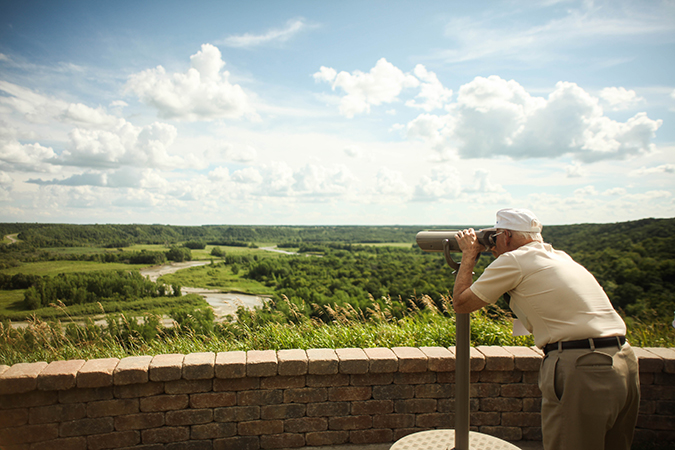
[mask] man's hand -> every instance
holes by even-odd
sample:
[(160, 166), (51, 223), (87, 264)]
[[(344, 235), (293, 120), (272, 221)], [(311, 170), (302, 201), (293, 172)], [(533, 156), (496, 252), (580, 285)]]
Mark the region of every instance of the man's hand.
[(478, 257), (485, 248), (478, 240), (474, 229), (470, 228), (459, 232), (455, 237), (459, 247), (462, 251), (462, 262), (456, 275), (453, 293), (453, 307), (457, 313), (468, 313), (486, 306), (487, 304), (480, 299), (471, 291), (470, 287), (473, 282), (472, 272)]
[(455, 237), (459, 247), (463, 254), (462, 260), (464, 261), (467, 257), (473, 258), (475, 260), (482, 251), (485, 251), (485, 246), (479, 242), (476, 234), (474, 228), (469, 228), (458, 232)]

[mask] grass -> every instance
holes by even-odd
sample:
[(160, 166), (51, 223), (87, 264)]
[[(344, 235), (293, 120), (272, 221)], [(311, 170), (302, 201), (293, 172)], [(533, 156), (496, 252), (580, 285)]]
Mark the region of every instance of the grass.
[(184, 269), (172, 274), (164, 275), (158, 279), (165, 283), (170, 284), (177, 284), (184, 286), (197, 287), (211, 289), (216, 289), (225, 292), (240, 292), (255, 295), (268, 295), (273, 293), (273, 288), (266, 286), (259, 282), (241, 277), (244, 271), (234, 274), (231, 266), (223, 264), (214, 264)]
[(31, 275), (45, 276), (47, 275), (51, 276), (64, 273), (103, 271), (111, 271), (122, 270), (126, 271), (133, 270), (138, 270), (148, 265), (133, 265), (121, 263), (102, 263), (86, 261), (43, 261), (39, 262), (24, 263), (20, 266), (0, 270), (0, 272), (9, 275), (20, 273)]
[[(128, 327), (127, 339), (121, 337), (124, 333), (114, 336), (97, 326), (80, 327), (78, 333), (59, 322), (49, 322), (34, 320), (24, 329), (14, 330), (0, 323), (0, 364), (10, 365), (19, 362), (51, 361), (66, 359), (86, 359), (174, 353), (217, 352), (237, 350), (265, 350), (325, 348), (357, 348), (411, 346), (455, 346), (455, 327), (454, 316), (424, 313), (412, 313), (400, 320), (380, 321), (342, 320), (327, 324), (307, 319), (297, 323), (285, 323), (269, 322), (257, 325), (252, 321), (240, 321), (222, 324), (206, 333), (179, 327), (179, 331), (158, 328), (156, 336), (151, 339), (143, 339), (137, 332), (134, 336), (134, 321), (127, 316), (121, 327)], [(511, 337), (506, 321), (497, 326), (492, 319), (483, 314), (474, 315), (472, 338), (474, 345), (532, 345), (531, 338)], [(502, 332), (494, 333), (495, 326), (503, 328)]]
[(28, 321), (38, 319), (43, 321), (56, 320), (61, 320), (65, 322), (83, 322), (90, 318), (99, 319), (110, 313), (122, 313), (138, 315), (153, 314), (161, 316), (167, 315), (173, 310), (189, 310), (208, 307), (208, 303), (200, 296), (195, 294), (190, 294), (179, 297), (157, 297), (128, 300), (110, 300), (71, 306), (59, 305), (53, 305), (28, 311), (23, 309), (23, 297), (18, 301), (17, 306), (13, 305), (0, 311), (0, 319), (12, 321)]
[(208, 245), (203, 249), (196, 249), (191, 251), (193, 259), (202, 260), (207, 260), (211, 259), (218, 260), (222, 258), (212, 257), (211, 252), (214, 247), (220, 247), (224, 254), (240, 256), (247, 255), (263, 257), (279, 257), (278, 253), (265, 250), (261, 247), (274, 247), (276, 243), (255, 243), (259, 248), (240, 247), (230, 246), (218, 246)]
[[(218, 352), (237, 350), (264, 350), (330, 348), (414, 347), (431, 346), (449, 347), (456, 344), (454, 313), (445, 308), (444, 312), (429, 306), (411, 308), (401, 319), (392, 318), (391, 309), (362, 311), (348, 307), (327, 308), (333, 321), (326, 323), (303, 316), (295, 316), (295, 321), (271, 320), (265, 316), (264, 310), (240, 311), (236, 321), (214, 324), (212, 317), (198, 313), (204, 305), (199, 297), (179, 315), (179, 322), (172, 328), (165, 328), (153, 318), (166, 311), (165, 305), (137, 304), (135, 310), (125, 308), (125, 316), (108, 315), (108, 321), (113, 320), (114, 327), (64, 325), (63, 321), (34, 319), (23, 329), (13, 329), (6, 323), (0, 325), (0, 363), (9, 365), (21, 362), (50, 361), (66, 359), (86, 359), (174, 353)], [(502, 311), (493, 309), (472, 314), (471, 345), (533, 346), (533, 336), (511, 336), (511, 319)], [(675, 330), (665, 325), (647, 325), (632, 323), (627, 337), (632, 346), (641, 347), (675, 346)], [(99, 305), (108, 312), (108, 308), (114, 308), (114, 304)], [(288, 303), (292, 316), (297, 307)]]

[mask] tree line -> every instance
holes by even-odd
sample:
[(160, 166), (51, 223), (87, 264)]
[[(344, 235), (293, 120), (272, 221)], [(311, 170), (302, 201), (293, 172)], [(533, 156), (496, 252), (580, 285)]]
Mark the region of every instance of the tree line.
[(181, 287), (177, 285), (168, 286), (161, 282), (153, 282), (146, 278), (136, 271), (99, 271), (101, 272), (78, 273), (65, 273), (54, 276), (32, 277), (31, 283), (24, 293), (24, 303), (27, 308), (33, 310), (61, 302), (66, 306), (112, 300), (126, 301), (134, 299), (152, 297), (181, 296)]

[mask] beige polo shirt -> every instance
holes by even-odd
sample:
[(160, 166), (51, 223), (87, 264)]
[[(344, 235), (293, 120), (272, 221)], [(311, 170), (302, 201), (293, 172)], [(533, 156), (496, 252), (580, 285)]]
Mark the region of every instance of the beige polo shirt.
[(553, 249), (552, 245), (535, 242), (531, 242), (515, 250), (502, 254), (486, 268), (484, 272), (471, 287), (474, 294), (486, 303), (494, 303), (507, 291), (511, 297), (511, 308), (525, 326), (534, 336), (536, 345), (540, 348), (549, 343), (581, 339), (622, 335), (626, 333), (625, 323), (613, 308), (608, 297), (593, 275), (564, 252)]

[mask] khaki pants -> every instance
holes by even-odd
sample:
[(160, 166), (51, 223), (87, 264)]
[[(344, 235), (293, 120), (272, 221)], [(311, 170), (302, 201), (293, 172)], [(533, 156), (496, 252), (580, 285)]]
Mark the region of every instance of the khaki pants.
[(634, 352), (627, 343), (621, 348), (615, 347), (550, 351), (541, 363), (539, 386), (542, 392), (542, 428), (544, 448), (548, 450), (629, 450), (630, 448), (637, 419), (640, 397), (638, 365)]

